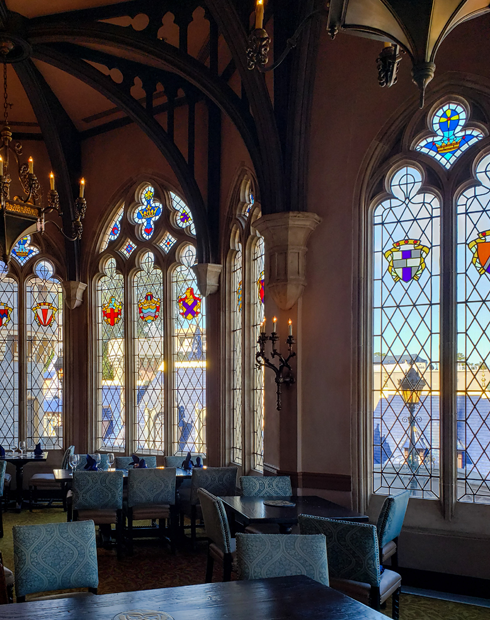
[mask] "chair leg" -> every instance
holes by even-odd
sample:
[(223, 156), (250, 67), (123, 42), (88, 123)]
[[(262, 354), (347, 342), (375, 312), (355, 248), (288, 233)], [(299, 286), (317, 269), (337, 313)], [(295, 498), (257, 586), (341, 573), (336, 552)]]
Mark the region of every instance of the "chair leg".
[(395, 538), (393, 542), (396, 544), (396, 550), (394, 554), (391, 558), (391, 568), (396, 572), (398, 568), (398, 538)]
[(3, 512), (2, 507), (0, 502), (0, 538), (3, 538), (4, 534), (3, 523)]
[(169, 531), (170, 538), (171, 550), (172, 555), (175, 555), (176, 551), (176, 543), (178, 532), (178, 514), (175, 506), (171, 506), (170, 510)]
[(214, 560), (211, 556), (211, 555), (208, 548), (207, 563), (206, 570), (205, 583), (212, 583), (213, 573), (214, 564)]
[(371, 587), (370, 600), (370, 607), (377, 611), (380, 611), (380, 591), (379, 587)]
[(231, 580), (232, 564), (232, 555), (228, 553), (224, 555), (223, 566), (223, 581), (226, 582)]
[(196, 506), (191, 506), (191, 542), (192, 550), (196, 550), (196, 524), (197, 510)]
[(29, 511), (32, 512), (33, 512), (33, 488), (30, 484), (29, 486)]
[(401, 587), (400, 587), (393, 593), (392, 598), (392, 619), (395, 620), (399, 620), (399, 599), (401, 591)]
[(132, 508), (128, 508), (127, 521), (127, 529), (129, 544), (129, 555), (133, 555), (134, 551), (133, 542), (133, 534), (134, 536), (133, 527), (133, 519)]

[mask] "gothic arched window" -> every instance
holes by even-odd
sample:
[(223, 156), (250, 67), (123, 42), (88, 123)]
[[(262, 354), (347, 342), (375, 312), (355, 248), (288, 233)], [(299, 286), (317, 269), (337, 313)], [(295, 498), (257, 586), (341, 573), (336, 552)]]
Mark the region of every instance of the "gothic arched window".
[(97, 389), (96, 412), (96, 449), (130, 453), (168, 454), (206, 451), (206, 347), (205, 302), (198, 290), (196, 277), (192, 268), (196, 264), (195, 229), (190, 209), (175, 193), (147, 182), (139, 185), (126, 201), (118, 206), (101, 236), (98, 266), (96, 274), (96, 383)]

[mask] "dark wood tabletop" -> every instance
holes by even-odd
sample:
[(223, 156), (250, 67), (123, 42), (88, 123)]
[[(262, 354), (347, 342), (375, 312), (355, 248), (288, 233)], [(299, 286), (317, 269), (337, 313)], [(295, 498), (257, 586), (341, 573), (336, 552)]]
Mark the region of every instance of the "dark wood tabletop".
[(69, 618), (76, 620), (111, 620), (118, 614), (132, 610), (154, 610), (168, 613), (176, 620), (272, 620), (325, 620), (382, 620), (386, 617), (339, 592), (303, 576), (294, 576), (250, 581), (237, 581), (94, 596), (77, 599), (72, 598), (7, 605), (2, 605), (2, 620), (65, 620)]
[[(64, 482), (71, 481), (73, 478), (73, 472), (68, 469), (53, 469), (53, 472), (55, 479)], [(177, 478), (182, 479), (191, 478), (192, 472), (180, 468), (176, 468), (176, 474)], [(128, 474), (128, 470), (125, 469), (121, 470), (117, 470), (113, 468), (105, 471), (123, 471), (123, 477), (126, 478)], [(163, 467), (159, 467), (156, 469), (163, 469)], [(82, 469), (77, 471), (86, 471)]]
[(19, 511), (22, 509), (23, 499), (23, 469), (25, 464), (32, 462), (45, 462), (48, 457), (48, 452), (44, 451), (41, 455), (36, 455), (32, 452), (26, 452), (25, 454), (15, 453), (12, 456), (7, 454), (0, 458), (0, 460), (4, 460), (12, 464), (16, 467), (16, 510)]
[[(219, 497), (233, 513), (238, 521), (245, 525), (260, 523), (272, 523), (290, 527), (298, 523), (298, 515), (303, 514), (360, 522), (368, 522), (368, 516), (360, 514), (326, 499), (314, 496), (266, 497), (223, 496)], [(272, 500), (285, 500), (296, 504), (290, 507), (268, 506), (263, 503)]]

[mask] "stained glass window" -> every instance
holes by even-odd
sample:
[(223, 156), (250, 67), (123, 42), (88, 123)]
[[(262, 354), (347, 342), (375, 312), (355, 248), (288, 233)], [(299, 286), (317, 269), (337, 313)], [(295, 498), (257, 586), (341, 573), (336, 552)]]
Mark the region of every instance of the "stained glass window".
[(0, 387), (0, 444), (6, 449), (17, 448), (19, 439), (19, 355), (18, 286), (16, 281), (7, 274), (6, 266), (2, 261), (0, 273)]
[(467, 112), (461, 104), (453, 102), (449, 102), (437, 109), (431, 120), (435, 135), (423, 139), (416, 145), (415, 149), (429, 155), (435, 159), (448, 170), (460, 155), (469, 147), (484, 137), (482, 131), (476, 128), (466, 127), (467, 119)]
[(124, 278), (116, 269), (116, 261), (110, 257), (104, 264), (103, 275), (97, 282), (97, 370), (98, 374), (97, 401), (97, 449), (112, 449), (116, 451), (124, 451), (126, 443), (125, 430), (125, 347), (124, 306)]
[(16, 243), (11, 252), (12, 257), (21, 265), (23, 265), (30, 259), (39, 253), (39, 249), (35, 246), (31, 244), (31, 237), (28, 235), (23, 237)]
[(196, 234), (195, 227), (190, 209), (188, 207), (179, 196), (171, 192), (170, 195), (171, 196), (172, 206), (175, 211), (175, 222), (178, 227), (185, 229), (190, 227), (190, 232), (194, 235)]
[(205, 300), (198, 291), (197, 282), (192, 266), (196, 263), (196, 251), (192, 245), (186, 245), (180, 253), (180, 263), (172, 272), (172, 294), (173, 316), (172, 351), (174, 372), (173, 381), (174, 430), (173, 445), (173, 452), (204, 452), (206, 444), (206, 337)]
[[(252, 453), (253, 461), (252, 465), (255, 470), (263, 471), (264, 429), (264, 367), (257, 368), (254, 364), (252, 392), (253, 390), (253, 418), (252, 422), (253, 430), (253, 446)], [(252, 265), (252, 276), (254, 284), (251, 291), (252, 322), (253, 342), (255, 348), (260, 332), (260, 325), (264, 318), (264, 242), (262, 237), (259, 237), (255, 243), (253, 250)]]
[(135, 363), (134, 404), (136, 408), (134, 418), (134, 431), (138, 452), (148, 451), (164, 453), (164, 412), (165, 408), (164, 395), (164, 327), (162, 311), (162, 302), (164, 295), (162, 271), (155, 266), (153, 253), (147, 251), (141, 259), (141, 269), (134, 278), (134, 305), (133, 314), (135, 323), (134, 330), (136, 340), (135, 345)]
[(176, 242), (176, 239), (168, 232), (166, 232), (161, 242), (160, 243), (160, 247), (165, 251), (163, 252), (168, 253), (172, 247), (173, 247)]
[(439, 364), (440, 357), (440, 204), (435, 194), (421, 190), (422, 176), (417, 167), (403, 166), (393, 176), (389, 184), (390, 197), (382, 201), (374, 210), (374, 257), (372, 291), (373, 305), (373, 428), (373, 489), (375, 493), (389, 494), (398, 489), (410, 489), (413, 496), (432, 499), (440, 496)]
[(45, 449), (61, 449), (63, 444), (63, 296), (61, 283), (54, 275), (54, 268), (49, 261), (43, 260), (35, 266), (34, 276), (27, 281), (26, 292), (27, 319), (26, 324), (27, 348), (27, 429), (26, 437), (29, 450), (40, 442)]
[(162, 213), (162, 204), (155, 199), (155, 190), (151, 185), (147, 185), (141, 192), (140, 198), (141, 204), (136, 208), (135, 215), (135, 223), (140, 224), (140, 233), (145, 240), (149, 240), (152, 236), (154, 232), (154, 223), (158, 220)]
[(136, 248), (136, 246), (133, 242), (128, 239), (127, 239), (121, 249), (121, 253), (127, 258), (129, 258)]
[(122, 206), (117, 212), (115, 217), (108, 228), (104, 237), (101, 249), (102, 252), (107, 248), (110, 242), (115, 241), (119, 237), (121, 230), (121, 221), (124, 213), (124, 209)]
[(254, 205), (254, 195), (251, 190), (247, 187), (247, 192), (248, 194), (247, 199), (244, 210), (246, 216), (248, 217), (251, 213), (253, 209)]
[(231, 324), (232, 380), (232, 461), (238, 464), (243, 464), (243, 459), (242, 455), (243, 435), (242, 429), (243, 419), (242, 411), (243, 369), (242, 359), (243, 351), (243, 331), (242, 327), (243, 311), (243, 285), (242, 248), (239, 242), (237, 248), (234, 252), (232, 272), (232, 285)]
[(477, 165), (476, 174), (479, 184), (464, 191), (457, 200), (457, 393), (457, 499), (465, 502), (490, 503), (490, 322), (490, 155), (486, 155)]

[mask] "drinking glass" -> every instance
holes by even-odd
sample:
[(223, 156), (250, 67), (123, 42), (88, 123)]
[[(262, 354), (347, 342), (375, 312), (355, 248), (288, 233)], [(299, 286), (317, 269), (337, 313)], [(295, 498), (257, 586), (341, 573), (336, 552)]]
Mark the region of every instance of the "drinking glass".
[(94, 456), (96, 463), (98, 469), (100, 467), (101, 459), (101, 455), (98, 453), (97, 452)]
[(76, 467), (78, 459), (77, 456), (79, 455), (74, 455), (74, 454), (69, 456), (69, 465), (72, 471), (73, 473), (73, 471)]
[(26, 449), (26, 442), (24, 441), (19, 441), (19, 448), (21, 455), (21, 457), (24, 453)]
[(109, 468), (112, 468), (115, 460), (114, 453), (108, 453), (108, 456), (107, 454)]

